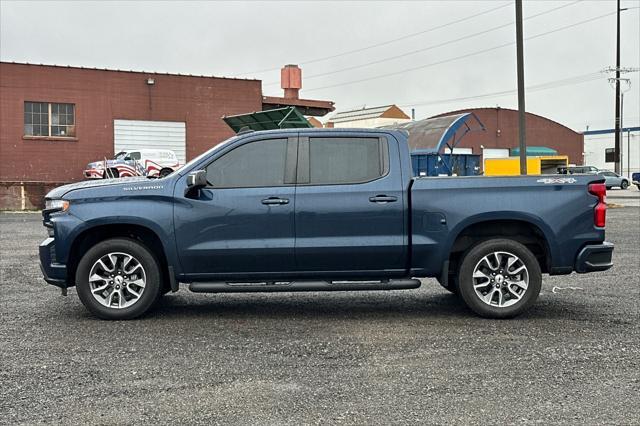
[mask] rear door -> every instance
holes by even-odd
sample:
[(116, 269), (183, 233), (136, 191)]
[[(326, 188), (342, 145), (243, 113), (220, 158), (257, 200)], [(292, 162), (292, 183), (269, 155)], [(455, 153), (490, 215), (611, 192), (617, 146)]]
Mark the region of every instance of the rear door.
[(316, 135), (302, 136), (299, 141), (295, 215), (296, 246), (295, 250), (297, 271), (316, 273), (314, 275), (331, 275), (335, 272), (353, 275), (375, 273), (397, 273), (404, 270), (406, 247), (403, 213), (404, 197), (397, 142), (371, 133), (354, 134), (348, 136), (344, 133), (322, 133)]

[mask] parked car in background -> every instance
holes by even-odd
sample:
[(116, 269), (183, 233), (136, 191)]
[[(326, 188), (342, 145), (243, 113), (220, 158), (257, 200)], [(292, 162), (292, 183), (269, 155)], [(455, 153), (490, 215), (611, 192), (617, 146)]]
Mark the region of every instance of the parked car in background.
[(640, 172), (638, 172), (632, 174), (632, 182), (639, 190), (640, 188)]
[(433, 277), (479, 315), (492, 318), (514, 317), (532, 306), (540, 292), (543, 273), (555, 275), (601, 271), (611, 268), (613, 244), (605, 242), (606, 207), (604, 178), (600, 175), (480, 177), (414, 177), (406, 132), (397, 130), (347, 129), (292, 129), (243, 133), (201, 155), (167, 178), (155, 182), (143, 177), (78, 183), (59, 187), (46, 194), (43, 216), (49, 237), (40, 246), (40, 263), (46, 281), (64, 290), (74, 285), (83, 304), (101, 319), (129, 319), (143, 314), (166, 292), (178, 290), (178, 283), (189, 283), (190, 291), (201, 293), (319, 291), (408, 290), (421, 286), (420, 277)]
[(614, 172), (604, 170), (606, 171), (601, 171), (597, 174), (605, 178), (605, 184), (607, 189), (610, 189), (614, 187), (618, 187), (622, 189), (627, 189), (629, 185), (629, 181), (627, 178), (623, 177), (618, 174)]
[(179, 162), (174, 152), (170, 150), (152, 149), (143, 149), (134, 151), (123, 151), (116, 154), (113, 159), (106, 160), (89, 163), (83, 173), (85, 178), (90, 179), (96, 179), (126, 177), (138, 176), (157, 177), (164, 177), (171, 173), (180, 167)]
[(597, 174), (601, 170), (594, 166), (562, 166), (558, 168), (558, 174)]

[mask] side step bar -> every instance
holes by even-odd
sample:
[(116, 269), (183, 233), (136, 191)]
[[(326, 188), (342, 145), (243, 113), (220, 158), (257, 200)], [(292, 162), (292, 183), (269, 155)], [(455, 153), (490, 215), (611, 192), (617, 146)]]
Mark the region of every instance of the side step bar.
[(309, 291), (352, 291), (393, 290), (414, 289), (420, 287), (421, 283), (419, 279), (394, 279), (388, 280), (345, 281), (341, 280), (329, 281), (292, 281), (252, 282), (194, 282), (189, 285), (189, 290), (198, 293), (231, 293), (254, 292), (286, 292)]

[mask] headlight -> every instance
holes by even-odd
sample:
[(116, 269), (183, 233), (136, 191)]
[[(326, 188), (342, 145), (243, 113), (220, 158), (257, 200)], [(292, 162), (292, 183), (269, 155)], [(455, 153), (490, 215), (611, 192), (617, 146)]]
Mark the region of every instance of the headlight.
[(69, 201), (60, 199), (56, 199), (52, 200), (48, 199), (45, 202), (45, 209), (48, 210), (57, 210), (66, 211), (69, 207)]

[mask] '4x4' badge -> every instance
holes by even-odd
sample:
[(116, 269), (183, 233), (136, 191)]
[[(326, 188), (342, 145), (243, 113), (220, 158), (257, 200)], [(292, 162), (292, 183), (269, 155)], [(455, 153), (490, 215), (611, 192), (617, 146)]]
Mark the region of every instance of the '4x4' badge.
[(550, 184), (568, 184), (577, 182), (578, 181), (574, 178), (542, 178), (535, 181), (539, 183)]

